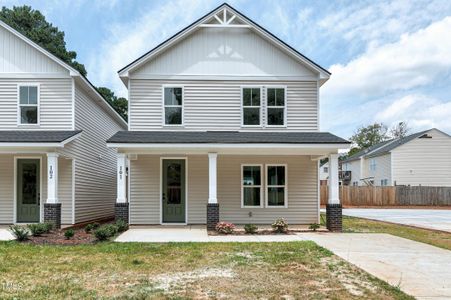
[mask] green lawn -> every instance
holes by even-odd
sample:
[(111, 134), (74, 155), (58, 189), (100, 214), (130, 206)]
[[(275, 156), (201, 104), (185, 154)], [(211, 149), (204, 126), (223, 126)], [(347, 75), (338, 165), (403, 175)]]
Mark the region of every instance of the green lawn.
[(0, 242), (0, 299), (92, 299), (105, 298), (128, 299), (184, 299), (197, 298), (254, 299), (258, 298), (275, 299), (411, 299), (409, 296), (347, 263), (326, 250), (311, 242), (271, 243), (247, 243), (149, 244), (129, 243), (123, 244), (107, 242), (94, 245), (72, 246), (38, 246), (13, 242)]

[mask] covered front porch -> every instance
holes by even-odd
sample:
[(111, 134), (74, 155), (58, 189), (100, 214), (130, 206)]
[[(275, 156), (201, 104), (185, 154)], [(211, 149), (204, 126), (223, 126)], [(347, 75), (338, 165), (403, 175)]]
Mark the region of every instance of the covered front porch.
[[(228, 133), (219, 138), (224, 143), (177, 143), (177, 139), (187, 133), (180, 133), (171, 140), (166, 138), (160, 141), (153, 134), (152, 143), (122, 143), (114, 142), (114, 137), (107, 143), (118, 150), (118, 182), (116, 210), (116, 218), (121, 218), (133, 225), (141, 225), (206, 224), (208, 229), (213, 229), (220, 220), (239, 224), (270, 224), (278, 218), (283, 218), (291, 224), (304, 224), (319, 223), (319, 190), (318, 163), (320, 158), (329, 157), (331, 164), (331, 172), (336, 172), (336, 180), (330, 179), (331, 187), (330, 203), (339, 206), (338, 191), (338, 148), (349, 147), (346, 142), (329, 134), (329, 139), (335, 137), (335, 142), (309, 142), (309, 136), (304, 134), (304, 143), (293, 143), (294, 138), (299, 139), (299, 134), (286, 137), (287, 133), (278, 133), (270, 136), (276, 141), (262, 143), (226, 141), (243, 138), (243, 134)], [(208, 138), (209, 132), (198, 132), (189, 140), (196, 141)], [(146, 141), (145, 136), (156, 132), (146, 132), (139, 140)], [(288, 142), (282, 143), (277, 141), (281, 137)], [(264, 133), (265, 138), (269, 138), (269, 133)], [(224, 133), (214, 132), (216, 136)], [(244, 136), (251, 137), (248, 132)]]
[(23, 224), (45, 222), (53, 222), (58, 229), (63, 224), (73, 224), (74, 188), (74, 168), (75, 160), (64, 153), (64, 145), (76, 138), (80, 132), (16, 131), (0, 132), (0, 224)]

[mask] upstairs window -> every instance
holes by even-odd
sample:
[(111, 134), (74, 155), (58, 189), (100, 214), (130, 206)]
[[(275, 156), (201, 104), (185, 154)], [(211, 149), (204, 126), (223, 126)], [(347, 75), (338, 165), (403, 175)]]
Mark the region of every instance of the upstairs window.
[(259, 87), (254, 87), (250, 88), (242, 88), (242, 126), (260, 126), (261, 122), (261, 91)]
[(285, 121), (286, 109), (285, 88), (267, 88), (267, 126), (285, 126)]
[(262, 165), (242, 165), (242, 207), (262, 207), (262, 200), (261, 202), (262, 194)]
[(369, 167), (370, 171), (376, 171), (376, 161), (375, 159), (371, 159), (370, 162), (370, 163)]
[(19, 106), (19, 114), (18, 118), (19, 120), (19, 124), (24, 125), (35, 125), (39, 123), (39, 91), (38, 86), (19, 86), (19, 100), (18, 98)]
[(267, 191), (266, 195), (267, 199), (267, 207), (287, 207), (287, 203), (286, 178), (286, 165), (266, 165), (267, 171), (266, 175), (267, 179)]
[(183, 125), (183, 87), (164, 87), (164, 125)]

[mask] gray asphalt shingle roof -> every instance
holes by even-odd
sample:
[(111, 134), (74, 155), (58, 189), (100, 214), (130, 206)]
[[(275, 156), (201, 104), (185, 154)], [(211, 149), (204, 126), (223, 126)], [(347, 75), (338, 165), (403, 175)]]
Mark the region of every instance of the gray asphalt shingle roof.
[(0, 143), (59, 143), (64, 141), (72, 137), (81, 132), (81, 130), (71, 131), (54, 131), (22, 130), (17, 130), (15, 131), (0, 131)]
[(350, 142), (327, 132), (249, 132), (227, 131), (198, 131), (200, 132), (189, 131), (119, 131), (106, 142), (111, 143), (150, 143), (164, 144), (179, 143), (211, 143), (226, 144), (253, 143), (298, 144), (349, 144)]

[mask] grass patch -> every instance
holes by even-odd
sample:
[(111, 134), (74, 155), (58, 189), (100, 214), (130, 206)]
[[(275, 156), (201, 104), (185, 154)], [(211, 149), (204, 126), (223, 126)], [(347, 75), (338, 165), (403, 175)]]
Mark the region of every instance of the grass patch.
[[(445, 249), (451, 250), (451, 233), (442, 232), (414, 227), (397, 224), (389, 223), (361, 218), (345, 216), (343, 216), (343, 232), (354, 233), (385, 233), (412, 240), (428, 244)], [(321, 214), (321, 225), (325, 226), (325, 214)]]
[(26, 298), (41, 299), (97, 299), (107, 298), (130, 299), (154, 299), (228, 298), (251, 299), (259, 298), (276, 299), (411, 299), (409, 296), (347, 263), (314, 243), (306, 241), (285, 243), (174, 243), (166, 244), (132, 243), (113, 243), (109, 242), (92, 245), (66, 246), (41, 246), (11, 242), (0, 242), (0, 299)]

